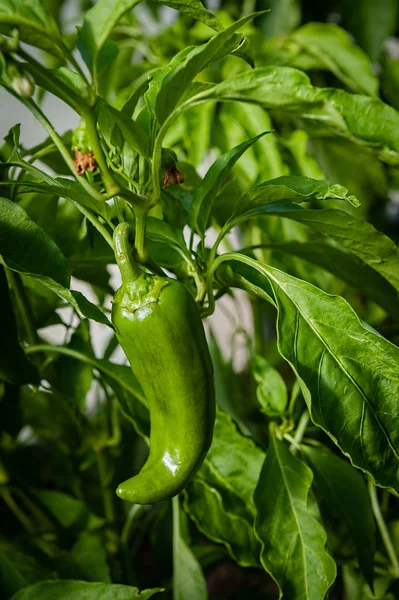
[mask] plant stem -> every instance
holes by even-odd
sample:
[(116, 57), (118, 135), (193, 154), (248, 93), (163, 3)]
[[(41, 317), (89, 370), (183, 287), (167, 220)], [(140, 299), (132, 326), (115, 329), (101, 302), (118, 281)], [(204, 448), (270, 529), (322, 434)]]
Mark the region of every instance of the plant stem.
[(135, 236), (135, 248), (137, 255), (138, 260), (141, 264), (147, 261), (148, 256), (145, 244), (145, 236), (146, 228), (147, 210), (140, 209), (136, 207), (134, 210), (136, 219)]
[(34, 530), (33, 526), (28, 518), (18, 505), (14, 500), (8, 489), (0, 489), (0, 494), (7, 505), (11, 511), (18, 520), (23, 526), (28, 533), (32, 533)]
[(37, 345), (30, 346), (25, 349), (26, 354), (33, 354), (39, 352), (55, 353), (68, 356), (76, 359), (84, 363), (88, 364), (92, 367), (105, 374), (107, 378), (116, 381), (124, 389), (137, 398), (146, 406), (146, 400), (144, 396), (140, 396), (137, 390), (130, 386), (128, 382), (123, 379), (118, 377), (112, 370), (108, 370), (104, 364), (97, 361), (98, 360), (71, 348), (60, 346), (54, 346), (47, 344), (39, 344)]
[(92, 109), (90, 108), (84, 107), (80, 113), (85, 122), (87, 135), (97, 163), (101, 173), (104, 185), (108, 193), (114, 195), (118, 193), (120, 188), (114, 179), (112, 174), (107, 165), (105, 156), (101, 146)]
[(29, 345), (36, 344), (38, 340), (37, 332), (33, 322), (32, 312), (20, 274), (8, 269), (6, 271), (7, 278), (15, 293), (15, 297), (20, 317), (23, 323)]
[(369, 475), (368, 480), (369, 493), (371, 500), (372, 508), (382, 540), (392, 565), (394, 574), (396, 578), (399, 578), (399, 561), (385, 522), (380, 507), (376, 487), (371, 477)]
[(172, 500), (173, 514), (173, 600), (179, 600), (180, 596), (178, 587), (176, 583), (179, 575), (178, 571), (179, 551), (180, 527), (180, 520), (179, 513), (180, 507), (179, 500), (179, 496), (175, 496)]
[(291, 445), (290, 450), (294, 453), (302, 441), (306, 431), (307, 426), (309, 422), (309, 415), (308, 411), (304, 411), (299, 420), (298, 426), (296, 430), (294, 435), (293, 442)]

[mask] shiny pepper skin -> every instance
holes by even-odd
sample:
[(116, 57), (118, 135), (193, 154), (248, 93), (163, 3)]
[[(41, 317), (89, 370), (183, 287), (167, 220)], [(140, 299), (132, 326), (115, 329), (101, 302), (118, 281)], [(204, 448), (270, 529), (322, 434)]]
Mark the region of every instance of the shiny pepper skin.
[(167, 500), (176, 495), (182, 490), (201, 465), (211, 444), (215, 414), (215, 399), (213, 369), (202, 323), (195, 301), (184, 285), (175, 280), (147, 274), (140, 269), (132, 257), (129, 242), (130, 226), (125, 222), (116, 227), (114, 235), (115, 254), (122, 276), (122, 285), (116, 293), (113, 304), (112, 317), (118, 339), (143, 390), (148, 402), (151, 424), (149, 457), (139, 474), (120, 484), (117, 490), (118, 496), (133, 503), (142, 504), (153, 504)]

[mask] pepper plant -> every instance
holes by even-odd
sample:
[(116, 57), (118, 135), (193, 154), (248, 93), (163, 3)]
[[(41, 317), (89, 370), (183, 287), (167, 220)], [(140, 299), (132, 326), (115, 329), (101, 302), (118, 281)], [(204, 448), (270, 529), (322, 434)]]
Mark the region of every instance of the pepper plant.
[[(399, 235), (399, 63), (396, 48), (398, 0), (315, 2), (265, 0), (201, 4), (200, 0), (117, 0), (81, 1), (75, 18), (66, 17), (72, 3), (61, 0), (0, 0), (0, 84), (15, 100), (16, 122), (21, 104), (44, 126), (35, 146), (27, 145), (18, 122), (11, 127), (0, 149), (0, 324), (0, 595), (4, 600), (173, 598), (179, 600), (283, 598), (293, 600), (397, 598), (399, 593), (399, 351), (398, 347)], [(76, 115), (73, 132), (48, 118), (47, 101), (53, 97)], [(122, 288), (112, 301), (121, 268)]]

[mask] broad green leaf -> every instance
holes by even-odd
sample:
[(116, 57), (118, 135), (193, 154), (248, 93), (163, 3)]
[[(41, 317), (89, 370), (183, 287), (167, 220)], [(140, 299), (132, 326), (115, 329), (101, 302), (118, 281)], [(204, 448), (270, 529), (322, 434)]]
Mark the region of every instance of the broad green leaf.
[(399, 349), (368, 326), (362, 323), (347, 302), (341, 297), (328, 295), (312, 285), (269, 266), (263, 266), (249, 258), (246, 263), (251, 265), (266, 276), (272, 286), (279, 312), (277, 323), (279, 351), (292, 367), (297, 375), (314, 423), (326, 431), (331, 438), (351, 460), (353, 465), (371, 474), (378, 485), (399, 491), (399, 433), (396, 424), (396, 399), (399, 382)]
[(197, 20), (207, 25), (215, 31), (223, 31), (223, 26), (214, 14), (205, 8), (203, 4), (200, 0), (152, 0), (159, 4), (166, 5), (192, 17)]
[(362, 93), (372, 96), (378, 96), (379, 81), (373, 71), (370, 59), (358, 46), (354, 44), (351, 38), (345, 30), (332, 23), (307, 23), (289, 36), (284, 42), (282, 47), (283, 53), (285, 48), (295, 56), (286, 65), (306, 69), (325, 69), (329, 70), (346, 85), (356, 93)]
[(376, 199), (385, 197), (388, 191), (387, 175), (385, 165), (380, 161), (376, 152), (365, 146), (360, 146), (352, 140), (339, 137), (333, 138), (322, 138), (309, 140), (308, 146), (311, 150), (322, 170), (325, 178), (335, 183), (343, 185), (362, 201), (362, 217), (366, 218), (366, 210)]
[(325, 499), (331, 512), (346, 525), (356, 547), (360, 567), (366, 580), (372, 589), (373, 581), (373, 567), (375, 547), (375, 524), (369, 494), (362, 474), (354, 469), (348, 462), (340, 458), (325, 448), (319, 447), (302, 446), (303, 451), (310, 462), (314, 475), (316, 485), (319, 492)]
[(280, 373), (267, 362), (262, 356), (254, 355), (252, 359), (252, 369), (254, 378), (258, 385), (256, 392), (257, 398), (261, 406), (261, 410), (268, 416), (274, 417), (282, 414), (286, 407), (288, 399), (287, 389), (284, 381)]
[(398, 15), (398, 5), (396, 0), (381, 0), (377, 3), (373, 0), (341, 0), (340, 4), (344, 26), (355, 36), (356, 40), (364, 49), (369, 55), (373, 63), (378, 60), (384, 41), (395, 32)]
[(58, 28), (50, 13), (46, 10), (41, 0), (1, 0), (0, 7), (0, 25), (9, 25), (12, 29), (17, 27), (19, 34), (19, 39), (26, 43), (45, 50), (56, 57), (61, 59), (65, 57), (65, 48)]
[(312, 473), (308, 466), (293, 456), (283, 441), (278, 440), (275, 434), (271, 429), (270, 444), (255, 493), (255, 501), (257, 512), (255, 523), (255, 532), (262, 545), (261, 563), (279, 585), (282, 597), (292, 600), (323, 600), (336, 576), (336, 566), (325, 547), (327, 539), (326, 533), (319, 520), (318, 507), (311, 491)]
[(253, 13), (235, 22), (231, 26), (215, 35), (204, 45), (194, 48), (186, 56), (184, 62), (180, 62), (162, 81), (161, 87), (156, 100), (155, 111), (160, 123), (163, 123), (176, 106), (179, 100), (195, 76), (211, 63), (234, 51), (238, 46), (242, 37), (236, 38), (235, 33), (250, 20), (254, 18), (258, 13)]
[(55, 490), (40, 489), (34, 493), (41, 505), (53, 516), (63, 529), (75, 531), (82, 530), (86, 527), (90, 517), (90, 512), (84, 501), (76, 498), (66, 493)]
[(140, 600), (146, 600), (158, 593), (164, 591), (160, 588), (151, 589), (140, 591), (135, 587), (116, 584), (98, 583), (90, 583), (82, 581), (66, 580), (59, 581), (48, 581), (39, 583), (28, 587), (22, 590), (13, 596), (11, 600), (53, 600), (57, 597), (57, 600)]
[(301, 4), (299, 0), (259, 0), (256, 5), (259, 10), (263, 10), (270, 9), (270, 12), (258, 18), (255, 23), (262, 31), (268, 39), (284, 34), (289, 33), (295, 29), (301, 23)]
[(142, 127), (139, 125), (125, 113), (118, 110), (109, 105), (102, 99), (98, 104), (98, 116), (97, 123), (99, 130), (109, 146), (113, 147), (112, 138), (115, 125), (117, 125), (123, 136), (124, 143), (129, 146), (143, 156), (148, 158), (150, 149), (149, 137)]
[(301, 71), (288, 67), (269, 66), (256, 68), (238, 75), (206, 89), (200, 94), (201, 100), (215, 100), (252, 102), (270, 109), (278, 109), (301, 118), (312, 134), (336, 136), (340, 135), (381, 150), (381, 157), (389, 162), (398, 164), (399, 142), (396, 133), (399, 129), (399, 113), (379, 99), (349, 93), (339, 89), (321, 88), (312, 86), (307, 75)]
[(327, 270), (364, 294), (371, 300), (377, 303), (396, 319), (398, 315), (398, 305), (399, 299), (397, 290), (381, 275), (367, 264), (355, 256), (329, 244), (314, 242), (297, 242), (293, 241), (279, 244), (271, 244), (269, 247), (275, 250), (294, 255), (304, 259)]
[(184, 539), (180, 529), (180, 509), (178, 497), (173, 500), (173, 588), (174, 600), (184, 600), (191, 598), (198, 600), (207, 600), (208, 596), (206, 582), (200, 565), (196, 558)]
[(27, 358), (20, 344), (18, 334), (17, 324), (9, 292), (6, 275), (3, 267), (0, 264), (0, 328), (1, 332), (0, 349), (0, 380), (6, 381), (12, 384), (35, 383), (39, 383), (39, 375), (36, 368)]
[(10, 269), (37, 277), (44, 283), (52, 281), (65, 288), (69, 287), (70, 277), (66, 259), (55, 243), (27, 214), (19, 205), (5, 198), (0, 198), (0, 253), (3, 263)]
[(213, 163), (200, 184), (196, 189), (190, 211), (190, 216), (192, 225), (201, 236), (203, 237), (207, 228), (213, 204), (222, 187), (225, 180), (234, 165), (244, 152), (249, 148), (260, 138), (268, 132), (265, 132), (245, 142), (223, 154)]
[(328, 181), (322, 180), (316, 180), (304, 177), (296, 176), (282, 176), (275, 179), (264, 182), (247, 192), (240, 201), (235, 211), (235, 216), (261, 206), (283, 201), (292, 201), (300, 203), (314, 198), (320, 200), (336, 199), (345, 200), (356, 206), (360, 205), (358, 201), (354, 196), (349, 194), (348, 190), (339, 184), (331, 185)]
[(43, 71), (34, 64), (26, 63), (22, 63), (22, 68), (31, 74), (36, 84), (45, 90), (56, 96), (72, 107), (74, 110), (79, 111), (82, 104), (88, 104), (92, 99), (91, 91), (82, 76), (68, 68), (62, 67), (48, 71), (49, 75), (43, 73)]
[(84, 316), (110, 326), (110, 322), (104, 313), (79, 292), (69, 290), (70, 276), (66, 259), (52, 239), (46, 234), (44, 230), (35, 223), (19, 205), (4, 198), (0, 198), (0, 254), (3, 264), (12, 270), (35, 278), (73, 306)]
[(264, 456), (263, 452), (250, 439), (239, 434), (235, 425), (228, 415), (218, 410), (212, 445), (205, 461), (195, 478), (189, 485), (185, 494), (185, 508), (198, 527), (207, 537), (226, 546), (230, 554), (242, 566), (258, 566), (259, 547), (253, 533), (254, 507), (252, 497), (258, 478)]
[[(276, 214), (302, 223), (321, 233), (329, 236), (348, 250), (380, 274), (399, 291), (399, 254), (398, 249), (394, 242), (384, 234), (376, 230), (372, 225), (338, 209), (305, 209), (298, 207), (292, 211), (289, 205), (273, 205), (260, 209), (265, 214)], [(262, 220), (258, 220), (261, 227), (262, 227)]]
[(78, 38), (82, 53), (84, 58), (90, 67), (96, 67), (100, 52), (113, 29), (123, 15), (129, 10), (138, 4), (142, 0), (114, 0), (112, 3), (107, 0), (99, 0), (91, 9), (85, 12), (83, 26), (79, 29)]

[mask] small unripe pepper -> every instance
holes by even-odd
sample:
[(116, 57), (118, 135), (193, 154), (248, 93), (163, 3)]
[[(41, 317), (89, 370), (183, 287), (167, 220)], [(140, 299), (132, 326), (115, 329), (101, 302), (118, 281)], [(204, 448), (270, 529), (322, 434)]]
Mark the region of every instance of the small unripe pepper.
[(130, 227), (127, 222), (116, 226), (114, 237), (115, 254), (122, 276), (122, 285), (116, 293), (113, 304), (112, 317), (119, 341), (146, 396), (150, 412), (151, 428), (149, 457), (139, 474), (127, 480), (118, 487), (117, 494), (123, 499), (139, 504), (152, 504), (167, 500), (180, 492), (200, 467), (211, 444), (215, 414), (215, 399), (213, 369), (203, 326), (196, 303), (186, 287), (176, 280), (148, 274), (142, 271), (133, 259), (129, 242)]

